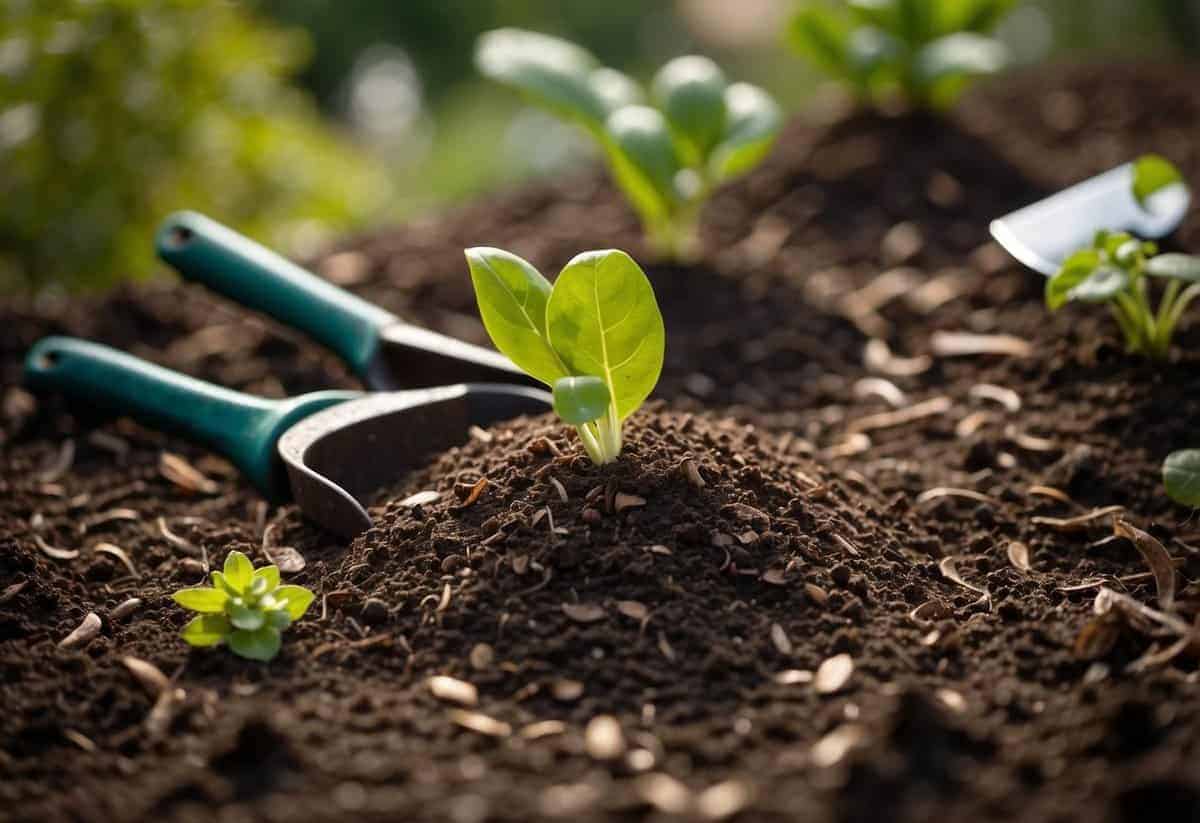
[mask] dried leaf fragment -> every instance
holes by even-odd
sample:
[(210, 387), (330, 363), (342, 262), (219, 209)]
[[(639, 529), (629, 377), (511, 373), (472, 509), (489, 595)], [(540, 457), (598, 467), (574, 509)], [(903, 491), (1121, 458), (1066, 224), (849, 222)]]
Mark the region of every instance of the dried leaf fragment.
[(191, 493), (210, 495), (215, 494), (219, 491), (219, 484), (208, 477), (182, 457), (170, 452), (165, 451), (160, 454), (159, 467), (160, 475), (176, 486)]
[(78, 627), (57, 644), (61, 648), (74, 648), (84, 646), (96, 637), (101, 630), (102, 622), (98, 615), (93, 612), (89, 612)]
[(132, 577), (139, 579), (140, 575), (125, 550), (118, 546), (108, 543), (98, 543), (93, 547), (93, 551), (100, 553), (107, 554), (114, 557), (126, 567)]
[(939, 570), (944, 577), (960, 586), (978, 594), (990, 604), (991, 598), (987, 590), (966, 582), (962, 577), (956, 566), (957, 558), (953, 556), (949, 556), (942, 559), (939, 563)]
[(1174, 605), (1176, 589), (1176, 574), (1173, 560), (1161, 542), (1148, 533), (1138, 529), (1117, 516), (1114, 520), (1114, 533), (1131, 541), (1153, 573), (1157, 590), (1157, 597), (1160, 608), (1165, 611), (1171, 611)]
[(591, 623), (600, 621), (605, 619), (607, 615), (604, 609), (600, 606), (593, 604), (576, 604), (564, 603), (561, 608), (565, 615), (573, 621), (581, 623)]
[(292, 574), (302, 571), (306, 566), (306, 560), (295, 548), (288, 546), (263, 546), (263, 553), (270, 562), (278, 567), (281, 573)]
[(620, 725), (616, 718), (610, 715), (599, 715), (592, 718), (588, 723), (585, 730), (585, 746), (589, 755), (596, 760), (613, 760), (618, 758), (624, 753), (626, 746), (625, 738)]
[(1124, 511), (1124, 506), (1114, 505), (1097, 509), (1084, 514), (1069, 518), (1059, 518), (1040, 516), (1036, 516), (1031, 519), (1032, 524), (1046, 526), (1057, 531), (1068, 532), (1084, 531), (1095, 521), (1109, 516), (1119, 514)]
[(436, 675), (429, 678), (428, 685), (433, 696), (439, 699), (470, 707), (477, 705), (478, 701), (478, 690), (474, 684), (445, 675)]
[(817, 669), (814, 680), (814, 686), (818, 693), (827, 695), (839, 692), (846, 686), (853, 674), (855, 668), (853, 659), (849, 654), (843, 653), (824, 660)]

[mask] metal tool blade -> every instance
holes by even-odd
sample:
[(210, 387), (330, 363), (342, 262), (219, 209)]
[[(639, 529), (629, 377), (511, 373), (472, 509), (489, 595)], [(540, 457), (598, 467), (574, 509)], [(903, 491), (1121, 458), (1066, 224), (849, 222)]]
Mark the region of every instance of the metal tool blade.
[(1144, 239), (1157, 239), (1165, 236), (1179, 226), (1189, 207), (1191, 198), (1188, 187), (1181, 185), (1168, 186), (1147, 199), (1143, 206), (1133, 196), (1133, 163), (1127, 163), (993, 221), (990, 227), (993, 238), (1020, 262), (1047, 276), (1055, 274), (1065, 259), (1073, 252), (1091, 244), (1098, 230), (1126, 231)]
[(278, 442), (278, 452), (286, 467), (293, 496), (306, 516), (332, 532), (349, 540), (373, 524), (366, 508), (373, 493), (398, 481), (434, 453), (465, 442), (470, 425), (484, 426), (524, 414), (538, 414), (551, 409), (551, 397), (547, 392), (519, 386), (486, 384), (461, 384), (452, 386), (368, 395), (330, 408), (307, 417), (285, 432)]

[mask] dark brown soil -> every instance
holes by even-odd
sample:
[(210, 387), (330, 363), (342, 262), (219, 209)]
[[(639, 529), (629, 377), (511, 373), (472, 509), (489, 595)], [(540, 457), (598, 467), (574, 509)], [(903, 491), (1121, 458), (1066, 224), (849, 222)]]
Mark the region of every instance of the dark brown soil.
[[(1198, 442), (1189, 424), (1200, 414), (1196, 324), (1183, 331), (1174, 361), (1157, 369), (1122, 352), (1104, 313), (1072, 308), (1050, 319), (1040, 304), (1040, 278), (1016, 268), (986, 238), (988, 219), (1149, 149), (1166, 153), (1200, 183), (1200, 75), (1174, 67), (1058, 68), (1005, 79), (972, 94), (952, 122), (858, 114), (794, 125), (763, 169), (716, 197), (707, 217), (705, 264), (686, 268), (648, 266), (667, 320), (668, 361), (655, 405), (635, 418), (623, 460), (608, 469), (590, 467), (564, 429), (543, 418), (480, 432), (380, 498), (375, 528), (347, 546), (309, 526), (293, 508), (267, 509), (222, 460), (124, 421), (105, 421), (16, 389), (23, 349), (52, 330), (88, 336), (229, 385), (271, 395), (355, 384), (340, 364), (302, 340), (190, 288), (169, 283), (128, 289), (105, 298), (5, 303), (0, 358), (4, 383), (0, 505), (0, 820), (416, 820), (651, 819), (839, 820), (1200, 820), (1200, 710), (1193, 657), (1148, 657), (1175, 638), (1103, 620), (1075, 647), (1093, 612), (1098, 581), (1156, 608), (1156, 591), (1143, 560), (1105, 516), (1073, 528), (1054, 522), (1110, 505), (1160, 540), (1180, 564), (1177, 612), (1189, 623), (1197, 612), (1197, 524), (1162, 494), (1157, 467), (1169, 450)], [(598, 174), (504, 194), (439, 219), (355, 239), (318, 264), (327, 275), (425, 325), (481, 342), (461, 249), (496, 244), (531, 258), (550, 273), (581, 249), (614, 245), (641, 254), (634, 222)], [(319, 600), (270, 665), (247, 663), (221, 650), (190, 651), (174, 636), (186, 617), (168, 598), (235, 547), (260, 561), (277, 546), (295, 547), (308, 565), (288, 578), (317, 590)], [(937, 330), (1013, 335), (1028, 345), (1024, 356), (939, 357), (930, 343)], [(216, 482), (214, 494), (193, 494), (167, 481), (157, 469), (163, 449), (184, 456)], [(184, 691), (159, 707), (121, 661), (130, 655), (153, 663)], [(477, 704), (462, 707), (430, 693), (436, 674), (474, 683)], [(831, 694), (809, 681), (825, 659), (850, 658), (854, 673)], [(80, 649), (56, 648), (91, 610), (104, 620), (99, 636)], [(1200, 218), (1192, 217), (1173, 242), (1200, 250)], [(396, 502), (422, 489), (442, 496), (417, 509)], [(144, 601), (130, 616), (114, 620), (113, 608), (132, 596)], [(95, 545), (123, 547), (139, 576)], [(1013, 542), (1028, 547), (1030, 570), (1009, 560)], [(80, 550), (73, 560), (51, 559), (43, 547)], [(463, 495), (483, 477), (488, 487), (468, 506)], [(904, 423), (879, 414), (928, 410)]]

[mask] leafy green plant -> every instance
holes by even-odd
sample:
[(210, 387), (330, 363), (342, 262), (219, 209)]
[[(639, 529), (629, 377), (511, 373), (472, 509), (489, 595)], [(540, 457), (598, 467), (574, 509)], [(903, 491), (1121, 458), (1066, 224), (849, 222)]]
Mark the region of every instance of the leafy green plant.
[(601, 65), (591, 53), (568, 41), (524, 30), (507, 28), (484, 33), (476, 45), (476, 65), (485, 76), (519, 90), (526, 98), (585, 129), (602, 147), (614, 179), (640, 217), (656, 251), (670, 258), (687, 258), (696, 252), (699, 211), (716, 186), (751, 170), (765, 157), (782, 125), (782, 115), (775, 101), (762, 89), (746, 83), (729, 83), (721, 69), (707, 57), (683, 56), (664, 65), (654, 78), (648, 93), (628, 75)]
[(622, 422), (641, 406), (656, 384), (663, 366), (665, 330), (652, 286), (641, 268), (627, 253), (615, 249), (580, 253), (564, 267), (553, 285), (534, 267), (518, 256), (499, 249), (480, 247), (465, 251), (482, 320), (496, 347), (527, 373), (553, 388), (554, 409), (566, 423), (575, 426), (588, 456), (599, 466), (617, 459), (622, 448)]
[(850, 86), (864, 102), (900, 93), (911, 105), (924, 108), (944, 109), (950, 107), (974, 77), (1001, 71), (1010, 60), (1006, 46), (988, 34), (1011, 8), (1016, 0), (806, 0), (787, 28), (790, 45), (819, 68)]
[[(1069, 302), (1107, 303), (1122, 332), (1128, 350), (1157, 359), (1166, 358), (1177, 325), (1187, 307), (1200, 293), (1200, 257), (1176, 253), (1158, 254), (1157, 244), (1142, 241), (1125, 232), (1099, 231), (1091, 247), (1073, 253), (1046, 283), (1045, 296), (1047, 305), (1053, 312)], [(1146, 155), (1135, 160), (1132, 189), (1134, 197), (1144, 205), (1160, 190), (1182, 183), (1183, 177), (1169, 161), (1157, 155)], [(1149, 278), (1159, 278), (1166, 281), (1157, 309), (1151, 306)]]
[(280, 571), (274, 564), (255, 569), (246, 554), (232, 550), (227, 556), (222, 571), (211, 572), (212, 586), (181, 589), (172, 596), (178, 605), (199, 614), (188, 623), (181, 632), (182, 639), (192, 646), (207, 647), (225, 642), (236, 655), (253, 660), (269, 661), (278, 653), (281, 642), (281, 632), (304, 615), (315, 597), (312, 591), (297, 585), (280, 585)]

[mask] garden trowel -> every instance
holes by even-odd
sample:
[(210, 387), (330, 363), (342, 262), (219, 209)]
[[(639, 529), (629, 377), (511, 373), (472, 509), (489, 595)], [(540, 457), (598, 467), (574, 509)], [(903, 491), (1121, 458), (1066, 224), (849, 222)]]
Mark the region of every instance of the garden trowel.
[(102, 345), (65, 337), (49, 337), (38, 342), (26, 355), (25, 381), (34, 391), (63, 393), (75, 401), (128, 415), (158, 429), (178, 433), (209, 446), (230, 459), (265, 496), (277, 502), (292, 497), (306, 516), (340, 537), (351, 538), (372, 526), (366, 507), (372, 493), (399, 480), (431, 454), (464, 442), (470, 427), (550, 410), (550, 394), (530, 387), (498, 384), (461, 384), (394, 392), (364, 393), (326, 390), (283, 400), (272, 400), (233, 391), (180, 374)]
[(1133, 193), (1134, 163), (1127, 163), (993, 221), (990, 227), (993, 238), (1019, 261), (1046, 276), (1054, 275), (1068, 256), (1076, 250), (1090, 245), (1098, 230), (1126, 231), (1148, 241), (1164, 237), (1180, 225), (1190, 205), (1190, 192), (1186, 185), (1168, 185), (1139, 203)]

